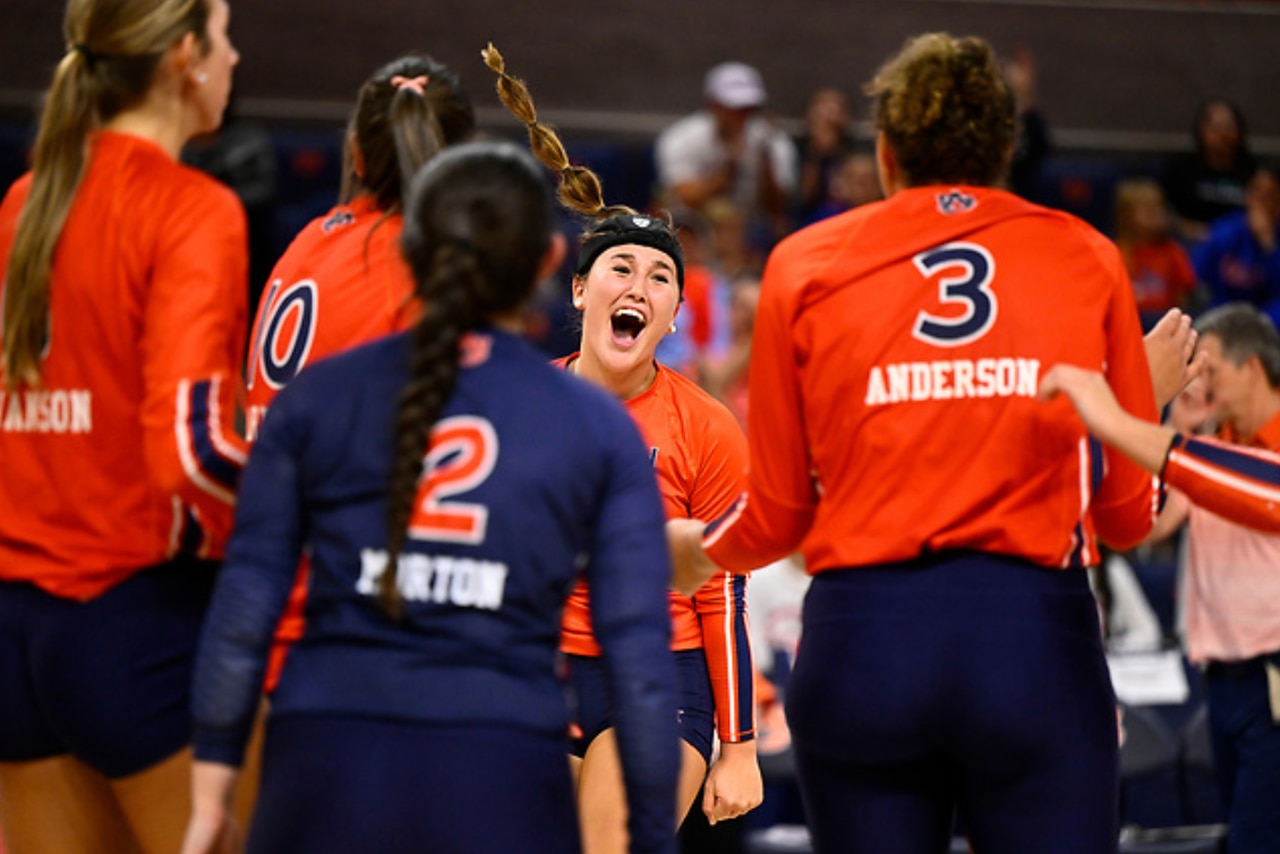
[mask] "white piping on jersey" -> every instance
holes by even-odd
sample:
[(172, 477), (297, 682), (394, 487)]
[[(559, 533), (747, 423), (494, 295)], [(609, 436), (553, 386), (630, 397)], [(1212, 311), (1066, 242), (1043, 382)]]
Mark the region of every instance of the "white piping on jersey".
[(1203, 461), (1183, 451), (1175, 449), (1170, 455), (1181, 466), (1209, 480), (1232, 489), (1265, 501), (1280, 503), (1280, 489), (1263, 485), (1258, 482)]
[(1087, 532), (1084, 525), (1084, 521), (1088, 514), (1091, 501), (1091, 488), (1090, 484), (1091, 462), (1088, 439), (1082, 436), (1078, 441), (1081, 504), (1080, 506), (1081, 536), (1079, 544), (1081, 552), (1081, 561), (1084, 566), (1088, 566), (1092, 563)]
[(191, 384), (189, 380), (183, 380), (178, 383), (177, 392), (175, 428), (178, 452), (184, 471), (192, 482), (207, 493), (229, 504), (235, 504), (235, 496), (231, 491), (208, 479), (200, 469), (191, 443), (192, 439), (189, 427), (190, 412), (189, 407), (189, 400)]
[(728, 529), (732, 527), (741, 517), (745, 511), (747, 503), (747, 496), (745, 491), (740, 497), (729, 515), (712, 534), (703, 538), (702, 546), (705, 551), (715, 545)]
[(209, 433), (212, 443), (219, 454), (237, 463), (242, 467), (247, 463), (247, 454), (228, 441), (223, 433), (220, 415), (220, 386), (223, 379), (219, 376), (214, 376), (211, 380), (208, 409), (209, 413), (208, 423)]
[(728, 707), (727, 711), (730, 731), (733, 738), (737, 738), (740, 731), (739, 709), (738, 702), (737, 666), (738, 651), (735, 643), (734, 630), (737, 603), (734, 597), (733, 574), (723, 573), (722, 596), (726, 606), (723, 621), (724, 642), (727, 653), (727, 685)]

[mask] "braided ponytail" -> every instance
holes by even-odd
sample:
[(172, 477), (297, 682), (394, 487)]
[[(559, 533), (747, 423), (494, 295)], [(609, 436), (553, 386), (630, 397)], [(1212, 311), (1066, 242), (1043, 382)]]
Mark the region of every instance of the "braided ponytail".
[(497, 94), (508, 110), (526, 125), (532, 151), (542, 163), (560, 175), (559, 199), (565, 207), (589, 217), (604, 219), (621, 214), (637, 214), (635, 210), (627, 206), (605, 206), (601, 182), (593, 171), (585, 167), (571, 165), (563, 144), (553, 129), (538, 122), (532, 98), (524, 83), (506, 72), (504, 59), (495, 47), (490, 43), (481, 53), (485, 64), (499, 76), (496, 85)]
[(409, 523), (429, 448), (430, 436), (458, 381), (460, 345), (465, 334), (496, 315), (506, 315), (523, 305), (536, 286), (539, 267), (550, 245), (555, 228), (554, 205), (544, 174), (528, 154), (508, 143), (470, 143), (450, 147), (433, 158), (413, 180), (406, 206), (401, 246), (417, 283), (416, 293), (426, 307), (412, 331), (409, 378), (401, 394), (395, 417), (395, 437), (387, 511), (388, 563), (380, 582), (380, 599), (393, 620), (400, 617), (403, 607), (398, 585), (398, 560), (407, 543)]
[(381, 579), (380, 600), (393, 619), (400, 619), (402, 604), (398, 587), (398, 559), (404, 545), (409, 521), (421, 476), (430, 433), (457, 380), (459, 347), (464, 332), (479, 323), (483, 306), (489, 302), (488, 289), (472, 248), (459, 243), (442, 244), (431, 261), (428, 277), (418, 289), (427, 307), (412, 332), (412, 354), (410, 360), (410, 379), (401, 394), (395, 424), (396, 438), (388, 512), (388, 565)]

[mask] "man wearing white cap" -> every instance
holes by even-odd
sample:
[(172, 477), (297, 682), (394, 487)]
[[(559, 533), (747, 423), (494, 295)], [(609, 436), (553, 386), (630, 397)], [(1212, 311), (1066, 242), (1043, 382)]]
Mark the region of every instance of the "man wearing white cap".
[(714, 197), (728, 197), (738, 205), (754, 229), (764, 226), (770, 242), (787, 232), (786, 214), (797, 183), (797, 155), (789, 136), (759, 113), (766, 100), (766, 92), (758, 70), (741, 62), (726, 62), (709, 69), (704, 82), (705, 109), (677, 121), (658, 136), (656, 147), (658, 175), (668, 206), (699, 211)]

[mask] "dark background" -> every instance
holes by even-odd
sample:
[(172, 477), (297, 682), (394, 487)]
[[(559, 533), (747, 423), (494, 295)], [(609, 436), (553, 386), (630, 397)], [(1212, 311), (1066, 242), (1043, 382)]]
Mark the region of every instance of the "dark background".
[[(544, 118), (568, 132), (651, 138), (667, 121), (698, 106), (703, 71), (718, 60), (743, 59), (762, 69), (771, 95), (770, 107), (785, 120), (799, 117), (806, 92), (821, 84), (837, 84), (858, 97), (859, 119), (867, 119), (859, 88), (906, 36), (931, 29), (986, 36), (1003, 53), (1026, 47), (1038, 58), (1041, 104), (1061, 148), (1089, 151), (1165, 151), (1188, 146), (1190, 116), (1199, 100), (1225, 93), (1243, 106), (1258, 150), (1280, 153), (1280, 5), (1276, 0), (1184, 0), (1180, 2), (1005, 0), (792, 0), (785, 2), (718, 0), (666, 3), (625, 0), (565, 0), (553, 3), (506, 0), (235, 0), (231, 33), (243, 56), (236, 80), (241, 114), (276, 121), (340, 122), (361, 81), (382, 62), (405, 49), (425, 49), (461, 72), (485, 124), (507, 125), (478, 52), (491, 39), (506, 54), (510, 69), (530, 83)], [(0, 0), (0, 109), (12, 117), (27, 113), (63, 50), (60, 0)]]

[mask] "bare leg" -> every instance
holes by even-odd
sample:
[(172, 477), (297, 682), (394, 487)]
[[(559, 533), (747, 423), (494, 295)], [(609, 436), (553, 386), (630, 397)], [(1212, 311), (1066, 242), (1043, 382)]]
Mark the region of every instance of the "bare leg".
[(139, 843), (142, 854), (168, 854), (180, 850), (191, 811), (191, 749), (188, 747), (143, 771), (128, 777), (111, 781), (111, 786), (121, 810)]
[[(579, 812), (583, 838), (584, 854), (626, 854), (628, 846), (626, 795), (614, 730), (608, 728), (593, 740), (582, 762), (578, 793)], [(700, 753), (688, 743), (681, 741), (681, 765), (676, 808), (673, 814), (673, 835), (695, 799), (706, 772), (706, 765)]]
[(8, 854), (41, 854), (54, 851), (67, 854), (133, 854), (139, 850), (123, 815), (116, 804), (110, 784), (102, 775), (69, 756), (60, 756), (49, 759), (18, 763), (0, 763), (0, 824)]

